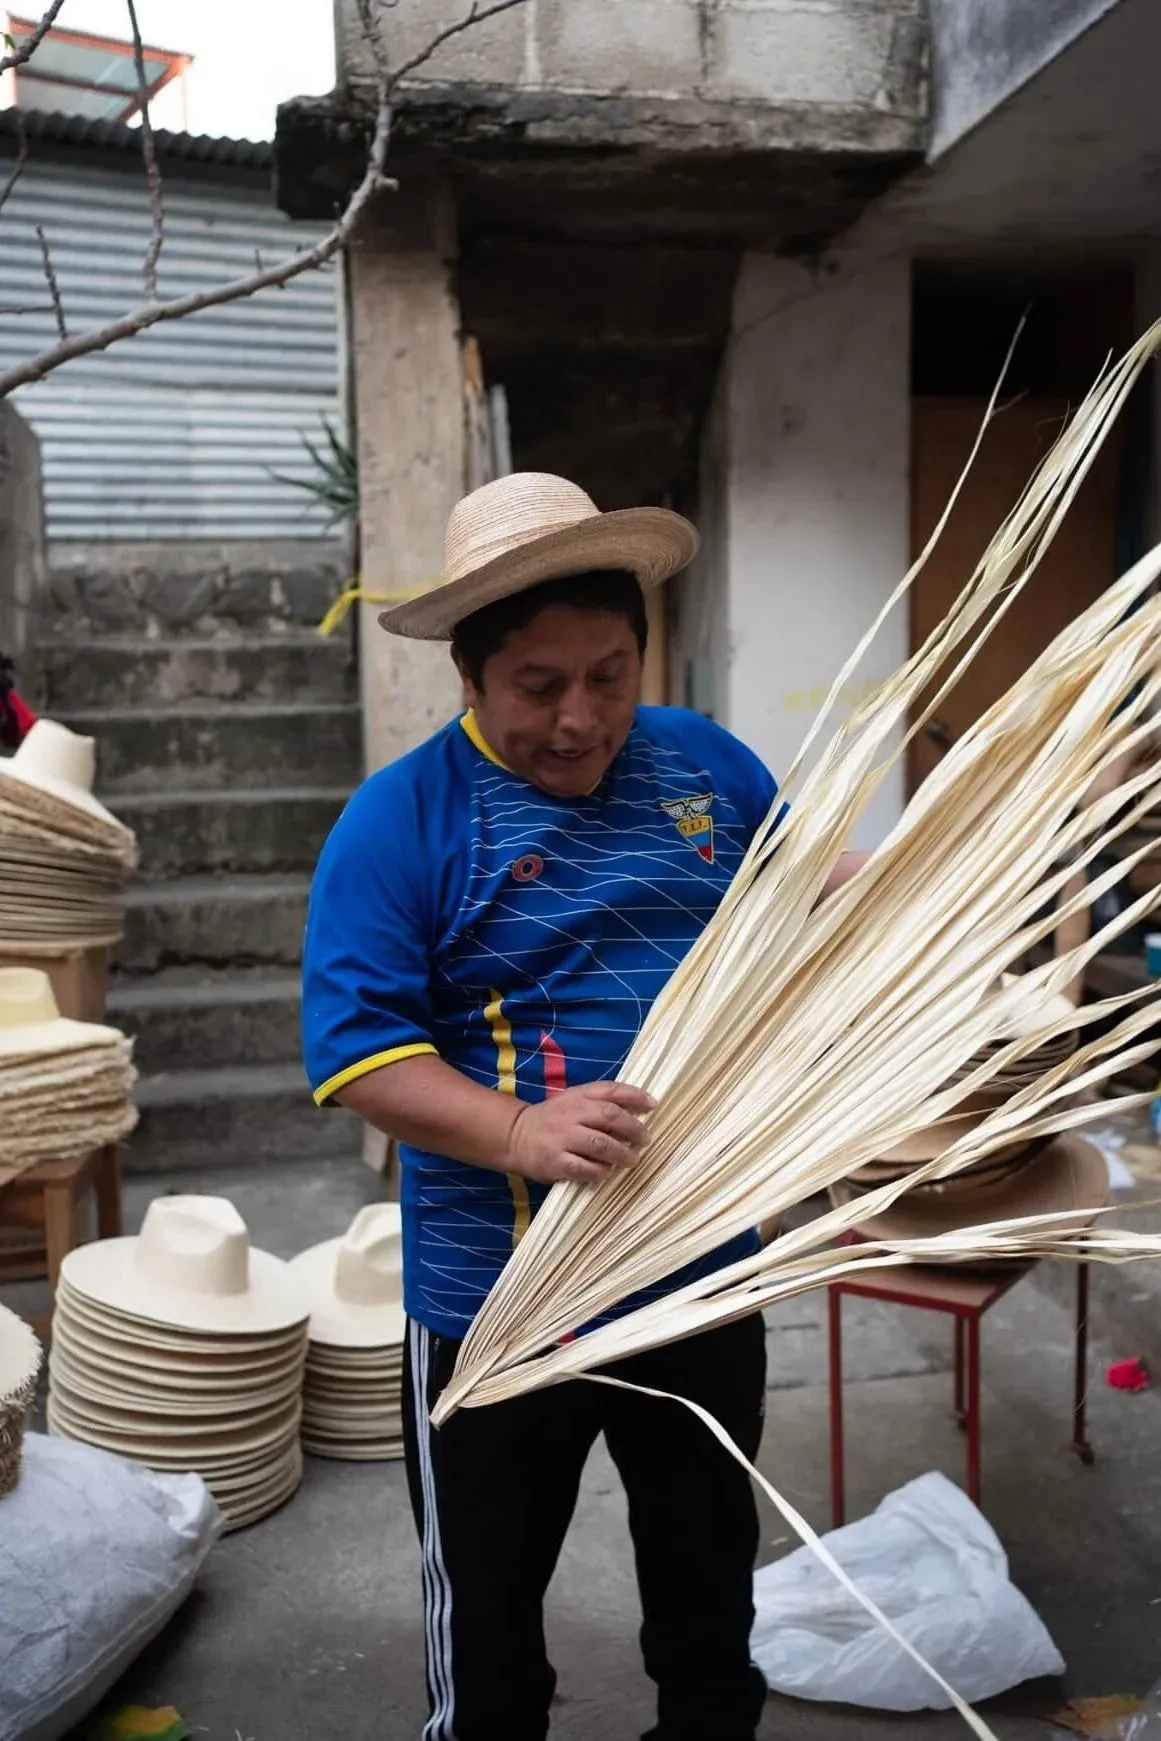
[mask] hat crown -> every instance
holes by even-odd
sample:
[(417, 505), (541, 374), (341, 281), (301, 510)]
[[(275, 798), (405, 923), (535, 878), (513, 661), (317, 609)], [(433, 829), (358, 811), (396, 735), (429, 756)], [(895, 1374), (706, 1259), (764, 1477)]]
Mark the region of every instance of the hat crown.
[(445, 539), (445, 582), (460, 579), (507, 553), (543, 537), (566, 530), (588, 520), (602, 517), (588, 494), (576, 484), (554, 474), (523, 472), (503, 476), (465, 496), (454, 508), (448, 522)]
[(134, 1252), (134, 1264), (142, 1278), (168, 1289), (220, 1299), (245, 1294), (249, 1291), (249, 1235), (243, 1218), (227, 1199), (190, 1195), (158, 1198), (149, 1205)]
[(40, 719), (32, 726), (12, 758), (12, 766), (25, 779), (34, 781), (46, 778), (91, 794), (95, 775), (95, 743), (92, 738), (81, 736), (52, 720)]
[(60, 1018), (49, 975), (36, 969), (9, 968), (0, 970), (0, 1028), (23, 1028), (54, 1022)]
[(371, 1306), (395, 1303), (401, 1298), (401, 1238), (399, 1209), (393, 1204), (370, 1205), (359, 1212), (339, 1247), (335, 1263), (335, 1296), (346, 1304)]

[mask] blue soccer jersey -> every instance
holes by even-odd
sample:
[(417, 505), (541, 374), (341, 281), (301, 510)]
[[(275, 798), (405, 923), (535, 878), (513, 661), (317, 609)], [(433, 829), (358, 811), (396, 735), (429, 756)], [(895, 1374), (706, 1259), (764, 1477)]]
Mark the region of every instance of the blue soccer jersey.
[[(710, 919), (777, 793), (773, 779), (750, 751), (715, 723), (680, 709), (641, 707), (624, 748), (594, 793), (578, 799), (556, 799), (509, 771), (487, 745), (471, 712), (366, 782), (353, 797), (323, 848), (312, 890), (304, 957), (303, 1024), (307, 1070), (320, 1106), (361, 1075), (409, 1056), (433, 1052), (480, 1084), (534, 1102), (571, 1085), (616, 1077), (653, 1001)], [(405, 1305), (410, 1316), (440, 1335), (462, 1338), (548, 1189), (404, 1145), (401, 1151)], [(756, 1236), (745, 1236), (657, 1289), (656, 1293), (753, 1250)]]

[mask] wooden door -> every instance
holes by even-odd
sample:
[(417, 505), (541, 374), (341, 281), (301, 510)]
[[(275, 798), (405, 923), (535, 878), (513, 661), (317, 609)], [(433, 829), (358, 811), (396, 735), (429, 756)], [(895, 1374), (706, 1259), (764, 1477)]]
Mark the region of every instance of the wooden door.
[[(908, 773), (912, 792), (937, 763), (948, 745), (1009, 687), (1058, 632), (1105, 589), (1114, 578), (1117, 506), (1118, 432), (1114, 428), (1046, 557), (979, 655), (941, 705), (939, 716), (911, 746)], [(944, 616), (1061, 427), (1067, 408), (1063, 401), (1028, 396), (1005, 408), (988, 429), (979, 455), (947, 527), (911, 592), (911, 646), (916, 647)], [(912, 462), (912, 550), (917, 555), (943, 512), (969, 454), (985, 410), (984, 401), (963, 399), (917, 399), (913, 405)]]

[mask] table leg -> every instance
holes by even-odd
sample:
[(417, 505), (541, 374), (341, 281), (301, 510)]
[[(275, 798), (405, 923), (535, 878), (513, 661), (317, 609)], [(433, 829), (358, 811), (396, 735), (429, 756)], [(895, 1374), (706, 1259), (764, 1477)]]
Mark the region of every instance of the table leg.
[(1086, 1436), (1086, 1411), (1089, 1296), (1089, 1266), (1085, 1261), (1077, 1264), (1077, 1308), (1072, 1448), (1085, 1466), (1091, 1466), (1095, 1460), (1095, 1453)]
[(51, 1294), (54, 1301), (62, 1263), (72, 1246), (72, 1221), (73, 1199), (71, 1184), (45, 1185), (43, 1192), (47, 1277)]
[(841, 1527), (845, 1521), (845, 1507), (842, 1344), (842, 1297), (840, 1289), (833, 1286), (828, 1287), (829, 1340), (829, 1405), (832, 1527)]
[(979, 1506), (981, 1494), (981, 1452), (980, 1448), (981, 1428), (980, 1395), (980, 1318), (974, 1315), (968, 1318), (966, 1326), (967, 1364), (966, 1382), (967, 1394), (966, 1417), (967, 1443), (967, 1493), (973, 1503)]
[(954, 1319), (955, 1365), (954, 1413), (958, 1423), (962, 1428), (966, 1423), (964, 1384), (964, 1321), (957, 1313)]
[(123, 1231), (122, 1214), (122, 1161), (120, 1144), (114, 1143), (103, 1148), (97, 1163), (95, 1175), (95, 1192), (97, 1211), (97, 1228), (99, 1239), (120, 1237)]

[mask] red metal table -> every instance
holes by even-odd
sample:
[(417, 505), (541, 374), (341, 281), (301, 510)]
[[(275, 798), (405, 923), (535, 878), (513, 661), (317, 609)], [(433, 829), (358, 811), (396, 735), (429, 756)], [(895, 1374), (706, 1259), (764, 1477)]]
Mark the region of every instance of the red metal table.
[[(955, 1325), (955, 1413), (967, 1436), (967, 1468), (966, 1491), (975, 1504), (981, 1503), (980, 1328), (983, 1315), (1036, 1266), (1025, 1262), (986, 1272), (946, 1267), (901, 1267), (892, 1272), (880, 1271), (864, 1280), (843, 1280), (829, 1285), (829, 1377), (832, 1525), (839, 1528), (845, 1520), (845, 1472), (843, 1414), (842, 1299), (846, 1295), (935, 1311), (953, 1316)], [(1078, 1263), (1072, 1439), (1070, 1447), (1087, 1466), (1094, 1462), (1094, 1453), (1086, 1435), (1088, 1307), (1088, 1264)]]

